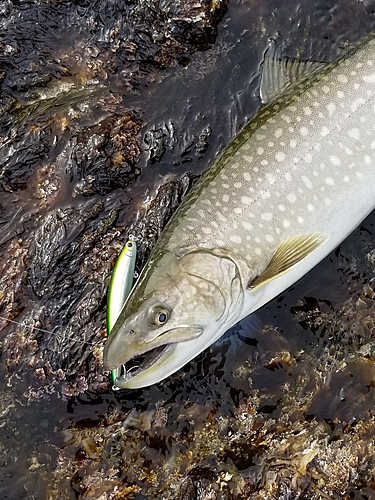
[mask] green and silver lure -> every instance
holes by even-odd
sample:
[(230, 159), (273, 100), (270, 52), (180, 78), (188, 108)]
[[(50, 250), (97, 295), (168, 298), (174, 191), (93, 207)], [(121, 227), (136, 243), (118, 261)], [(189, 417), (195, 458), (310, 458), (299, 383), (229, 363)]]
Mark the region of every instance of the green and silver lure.
[[(136, 257), (137, 249), (135, 239), (131, 236), (126, 243), (117, 260), (112, 275), (109, 290), (107, 304), (107, 330), (109, 336), (112, 329), (132, 288), (134, 278)], [(122, 365), (112, 370), (113, 389), (118, 389), (116, 382), (121, 376)]]

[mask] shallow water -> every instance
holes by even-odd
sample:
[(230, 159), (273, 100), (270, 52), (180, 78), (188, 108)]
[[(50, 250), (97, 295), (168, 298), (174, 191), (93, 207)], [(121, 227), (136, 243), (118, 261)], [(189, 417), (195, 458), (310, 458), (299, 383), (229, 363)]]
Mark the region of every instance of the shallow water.
[[(374, 213), (346, 242), (300, 282), (237, 327), (168, 380), (144, 390), (112, 392), (99, 359), (105, 335), (105, 295), (114, 261), (129, 229), (143, 237), (140, 256), (144, 256), (186, 188), (257, 110), (260, 64), (269, 39), (280, 34), (288, 54), (329, 61), (345, 46), (375, 27), (371, 2), (271, 2), (244, 0), (231, 3), (217, 29), (200, 44), (182, 37), (160, 55), (158, 41), (163, 36), (161, 20), (147, 8), (132, 10), (136, 4), (34, 3), (1, 2), (0, 40), (3, 53), (0, 62), (6, 72), (1, 95), (1, 271), (2, 313), (55, 333), (50, 335), (4, 323), (1, 335), (2, 349), (0, 423), (0, 498), (30, 499), (211, 498), (373, 498), (375, 466), (373, 445), (375, 368), (371, 349), (375, 325), (374, 300), (368, 287), (374, 276), (373, 243)], [(161, 184), (157, 205), (150, 202)], [(176, 22), (173, 34), (184, 27)]]

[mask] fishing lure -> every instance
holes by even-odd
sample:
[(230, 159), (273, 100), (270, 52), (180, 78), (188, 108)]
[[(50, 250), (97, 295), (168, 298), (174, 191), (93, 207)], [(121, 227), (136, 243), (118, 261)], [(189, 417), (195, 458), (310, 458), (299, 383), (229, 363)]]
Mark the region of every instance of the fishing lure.
[[(130, 236), (116, 262), (112, 275), (109, 290), (107, 304), (107, 331), (109, 335), (132, 288), (134, 277), (135, 266), (137, 249), (135, 239)], [(113, 389), (118, 390), (119, 388), (116, 384), (116, 380), (121, 378), (121, 373), (124, 368), (121, 366), (113, 370), (112, 373)]]

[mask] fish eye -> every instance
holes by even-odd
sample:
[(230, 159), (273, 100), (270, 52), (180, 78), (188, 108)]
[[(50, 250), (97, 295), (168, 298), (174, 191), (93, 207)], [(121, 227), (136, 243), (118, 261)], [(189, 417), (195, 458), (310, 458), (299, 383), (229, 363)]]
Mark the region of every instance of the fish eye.
[(170, 315), (169, 311), (165, 308), (164, 307), (161, 307), (157, 308), (153, 308), (150, 312), (150, 322), (152, 325), (161, 326), (165, 324), (168, 320)]
[(166, 323), (168, 319), (169, 315), (168, 311), (164, 309), (157, 311), (155, 318), (155, 323), (158, 325), (162, 325)]

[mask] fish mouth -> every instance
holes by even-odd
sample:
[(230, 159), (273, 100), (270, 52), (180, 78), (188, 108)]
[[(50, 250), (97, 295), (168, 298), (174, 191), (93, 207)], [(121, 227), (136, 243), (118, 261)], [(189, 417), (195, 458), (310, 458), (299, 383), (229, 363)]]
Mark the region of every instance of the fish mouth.
[(142, 372), (152, 367), (162, 357), (173, 350), (175, 343), (170, 343), (168, 344), (164, 344), (146, 351), (139, 353), (115, 369), (117, 376), (114, 381), (114, 389), (128, 388), (127, 382), (132, 379)]

